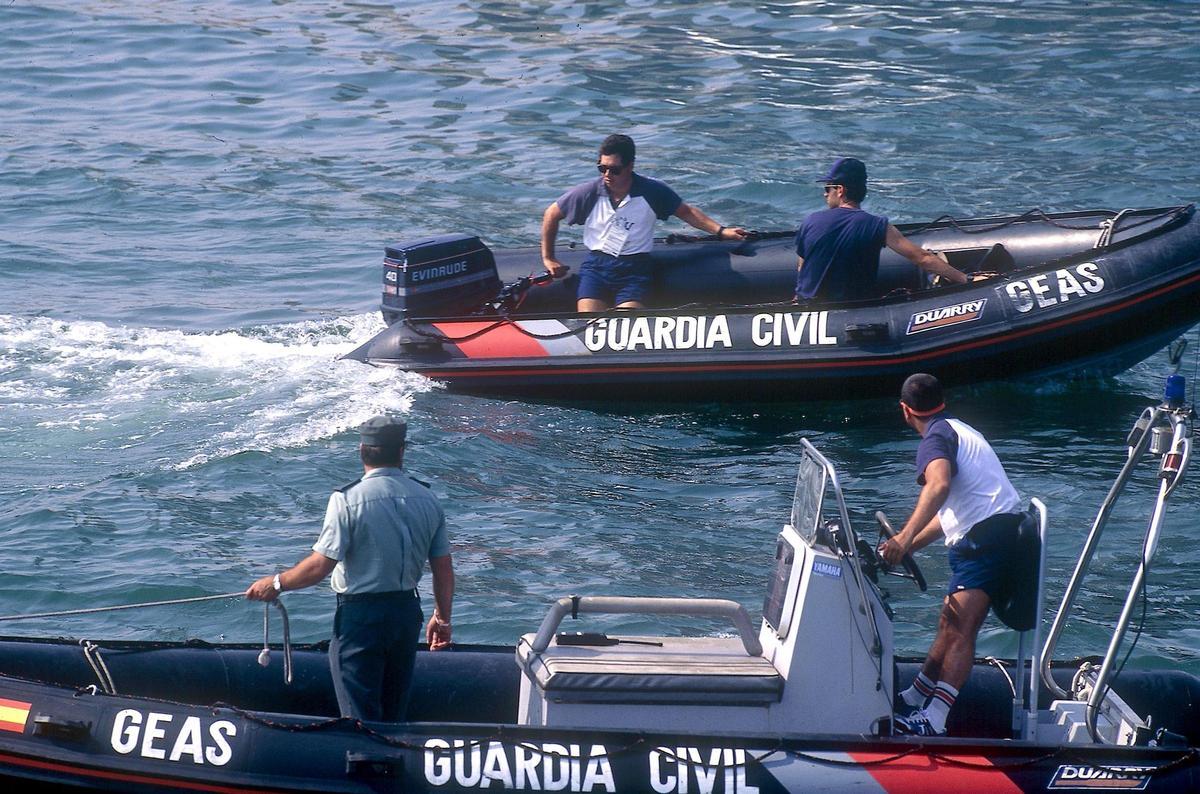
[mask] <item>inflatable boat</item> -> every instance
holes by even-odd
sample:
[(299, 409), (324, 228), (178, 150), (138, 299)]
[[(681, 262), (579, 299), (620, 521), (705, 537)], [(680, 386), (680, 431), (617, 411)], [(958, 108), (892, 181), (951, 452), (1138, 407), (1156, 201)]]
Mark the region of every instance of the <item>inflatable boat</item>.
[[(894, 656), (893, 615), (883, 577), (899, 574), (924, 590), (924, 577), (912, 557), (890, 570), (854, 527), (838, 470), (815, 446), (803, 441), (792, 509), (764, 566), (765, 592), (761, 620), (754, 626), (742, 604), (720, 599), (563, 596), (512, 646), (469, 646), (419, 655), (408, 723), (364, 723), (338, 717), (324, 645), (292, 648), (285, 638), (281, 665), (257, 647), (200, 643), (105, 642), (6, 638), (0, 641), (0, 777), (16, 792), (43, 785), (130, 791), (391, 792), (496, 790), (753, 794), (855, 790), (890, 792), (1005, 792), (1098, 789), (1192, 792), (1200, 790), (1200, 678), (1180, 671), (1125, 669), (1122, 653), (1132, 623), (1141, 633), (1143, 586), (1162, 531), (1167, 502), (1189, 466), (1194, 417), (1177, 387), (1163, 404), (1145, 409), (1128, 435), (1125, 463), (1094, 521), (1043, 644), (1043, 571), (1049, 510), (1034, 498), (1024, 525), (1029, 597), (997, 608), (1019, 633), (1016, 659), (978, 661), (950, 717), (948, 737), (894, 736), (890, 715), (920, 664)], [(1143, 548), (1107, 648), (1095, 658), (1050, 664), (1115, 501), (1131, 480), (1155, 482)], [(595, 613), (637, 615), (638, 624), (654, 625), (651, 615), (685, 615), (701, 621), (698, 636), (606, 634), (587, 621)], [(1065, 536), (1083, 535), (1076, 527), (1054, 527)], [(1158, 476), (1133, 478), (1140, 466)], [(880, 512), (881, 534), (891, 526)]]
[[(575, 312), (576, 274), (557, 281), (536, 274), (541, 262), (537, 249), (492, 251), (475, 236), (449, 235), (390, 246), (384, 258), (382, 312), (388, 327), (346, 357), (420, 373), (459, 391), (558, 399), (598, 398), (788, 400), (845, 395), (892, 394), (911, 371), (930, 371), (949, 384), (1076, 371), (1103, 376), (1118, 373), (1156, 352), (1200, 319), (1200, 221), (1191, 205), (1172, 208), (1047, 214), (1034, 210), (1019, 216), (937, 221), (898, 227), (916, 243), (938, 253), (976, 280), (964, 285), (935, 286), (907, 260), (884, 249), (874, 299), (856, 302), (792, 305), (797, 261), (790, 232), (763, 233), (741, 243), (672, 236), (657, 242), (653, 255), (657, 276), (648, 309), (587, 315)], [(559, 260), (577, 270), (586, 250), (561, 250)]]

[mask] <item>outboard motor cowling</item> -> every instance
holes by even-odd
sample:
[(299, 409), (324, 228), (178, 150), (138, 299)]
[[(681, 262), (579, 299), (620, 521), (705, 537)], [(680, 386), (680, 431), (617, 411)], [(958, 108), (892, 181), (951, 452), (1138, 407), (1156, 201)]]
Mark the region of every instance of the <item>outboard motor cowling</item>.
[(477, 236), (450, 234), (386, 247), (383, 269), (382, 315), (388, 325), (406, 317), (441, 317), (464, 316), (495, 296), (501, 288), (493, 253)]

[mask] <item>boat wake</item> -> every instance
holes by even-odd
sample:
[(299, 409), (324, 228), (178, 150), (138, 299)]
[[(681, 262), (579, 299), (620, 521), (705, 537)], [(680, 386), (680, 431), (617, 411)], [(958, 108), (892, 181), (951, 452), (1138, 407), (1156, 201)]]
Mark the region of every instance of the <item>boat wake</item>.
[(373, 414), (385, 411), (407, 413), (415, 394), (435, 387), (426, 378), (337, 360), (383, 327), (377, 313), (285, 324), (199, 333), (37, 317), (0, 316), (0, 403), (6, 407), (0, 429), (27, 452), (83, 448), (120, 453), (119, 470), (154, 468), (186, 469), (242, 453), (300, 447), (351, 429)]

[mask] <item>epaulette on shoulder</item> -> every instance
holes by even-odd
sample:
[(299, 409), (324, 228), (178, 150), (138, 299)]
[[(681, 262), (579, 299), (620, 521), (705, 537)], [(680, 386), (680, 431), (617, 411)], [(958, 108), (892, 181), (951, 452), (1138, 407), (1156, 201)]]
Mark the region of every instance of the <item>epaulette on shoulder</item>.
[(431, 489), (431, 484), (410, 475), (408, 475), (409, 479), (427, 489)]
[(338, 492), (344, 493), (354, 486), (361, 482), (362, 477), (355, 480), (339, 488), (335, 489)]

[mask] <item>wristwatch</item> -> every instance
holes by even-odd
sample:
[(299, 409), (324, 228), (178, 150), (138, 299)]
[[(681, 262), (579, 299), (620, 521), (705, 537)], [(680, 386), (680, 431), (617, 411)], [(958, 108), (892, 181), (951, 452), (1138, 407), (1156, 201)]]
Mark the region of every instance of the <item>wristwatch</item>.
[(274, 589), (277, 593), (282, 592), (283, 589), (280, 578), (280, 574), (276, 573), (274, 576), (272, 582)]

